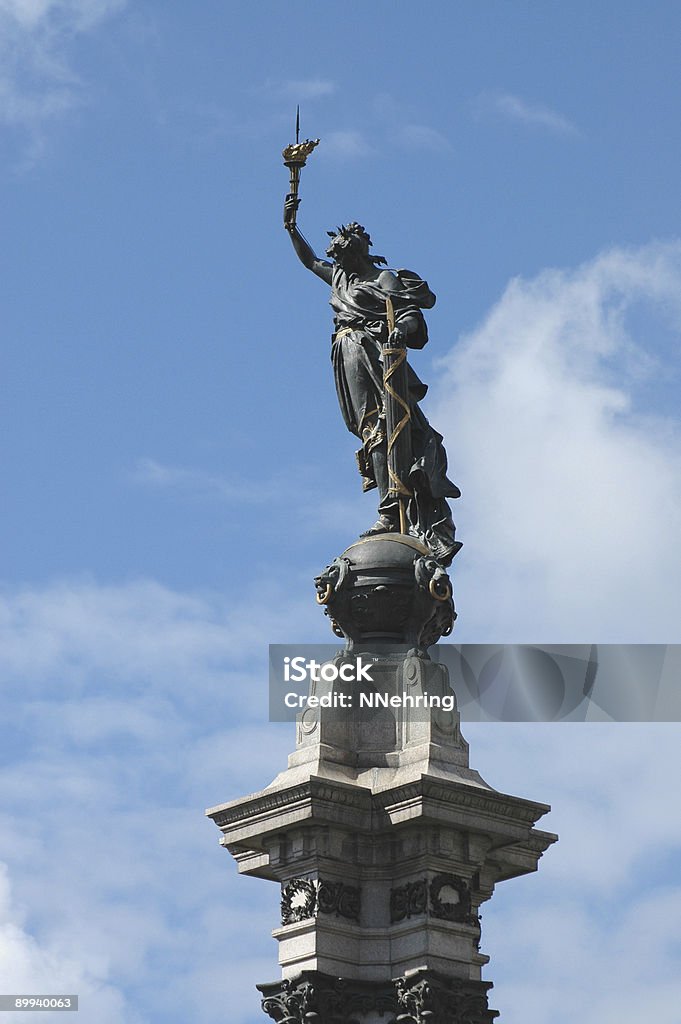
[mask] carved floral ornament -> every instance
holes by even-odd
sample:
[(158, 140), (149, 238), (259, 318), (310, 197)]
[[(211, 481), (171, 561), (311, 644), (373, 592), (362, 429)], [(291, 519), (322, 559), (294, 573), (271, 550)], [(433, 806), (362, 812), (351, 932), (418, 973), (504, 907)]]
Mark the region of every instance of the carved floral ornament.
[(359, 921), (361, 902), (361, 892), (359, 888), (347, 885), (342, 882), (336, 882), (320, 879), (315, 881), (297, 878), (287, 883), (282, 889), (281, 908), (281, 917), (282, 925), (287, 925), (314, 918), (318, 914), (333, 914), (350, 920)]
[(317, 892), (315, 883), (304, 879), (293, 879), (282, 888), (281, 907), (281, 916), (282, 926), (305, 920), (314, 916), (317, 902)]
[(471, 896), (468, 884), (462, 879), (450, 873), (442, 873), (435, 876), (430, 883), (430, 899), (431, 911), (434, 917), (445, 920), (464, 922), (469, 920), (471, 912)]

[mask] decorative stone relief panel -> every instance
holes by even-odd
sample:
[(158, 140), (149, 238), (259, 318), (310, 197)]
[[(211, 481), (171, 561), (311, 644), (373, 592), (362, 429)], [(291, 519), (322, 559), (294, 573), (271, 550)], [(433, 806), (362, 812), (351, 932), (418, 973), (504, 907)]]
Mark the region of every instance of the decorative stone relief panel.
[(428, 894), (427, 879), (424, 878), (413, 882), (409, 882), (402, 886), (392, 889), (390, 893), (390, 915), (391, 923), (396, 923), (406, 919), (426, 913), (428, 905)]
[(415, 916), (428, 913), (436, 919), (471, 924), (479, 924), (479, 916), (472, 913), (470, 886), (465, 880), (451, 873), (438, 873), (429, 882), (425, 877), (390, 890), (390, 923), (397, 923)]
[(297, 878), (287, 883), (282, 889), (281, 906), (281, 924), (287, 925), (314, 918), (319, 914), (331, 914), (355, 921), (359, 921), (361, 905), (361, 890), (357, 887), (349, 886), (342, 882), (337, 882), (320, 879), (316, 881)]
[(468, 884), (462, 879), (452, 873), (441, 873), (434, 876), (430, 884), (430, 912), (436, 918), (444, 920), (471, 923), (471, 894)]
[(288, 925), (314, 917), (317, 900), (317, 895), (315, 883), (304, 879), (293, 879), (282, 888), (281, 905), (281, 925)]

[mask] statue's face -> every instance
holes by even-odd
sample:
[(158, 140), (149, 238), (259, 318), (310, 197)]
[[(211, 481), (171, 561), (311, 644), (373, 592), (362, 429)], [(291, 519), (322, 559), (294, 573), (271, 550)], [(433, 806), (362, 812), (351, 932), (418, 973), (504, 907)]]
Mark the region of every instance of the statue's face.
[(348, 239), (344, 236), (340, 234), (333, 236), (331, 242), (326, 251), (326, 255), (338, 262), (342, 262), (343, 255), (346, 253), (348, 243)]
[(339, 234), (333, 238), (325, 254), (346, 269), (351, 269), (360, 261), (362, 256), (368, 256), (369, 247), (365, 239), (356, 234), (345, 235)]

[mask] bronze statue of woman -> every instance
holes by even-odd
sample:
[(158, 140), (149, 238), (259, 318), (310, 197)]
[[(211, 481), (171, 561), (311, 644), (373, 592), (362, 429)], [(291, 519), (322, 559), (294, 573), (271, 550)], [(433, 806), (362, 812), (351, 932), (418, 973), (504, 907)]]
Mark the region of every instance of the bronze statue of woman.
[[(356, 455), (365, 490), (379, 488), (378, 520), (364, 535), (401, 531), (398, 501), (389, 484), (382, 348), (386, 342), (421, 350), (429, 339), (422, 309), (432, 308), (436, 299), (425, 281), (412, 271), (387, 269), (385, 258), (371, 253), (371, 238), (362, 226), (354, 222), (327, 233), (332, 237), (324, 260), (318, 257), (297, 228), (296, 219), (299, 197), (288, 195), (284, 211), (284, 222), (296, 253), (304, 266), (330, 286), (335, 328), (332, 338), (331, 356), (339, 405), (347, 427), (363, 443)], [(407, 514), (409, 534), (419, 539), (442, 565), (448, 566), (461, 545), (455, 538), (455, 530), (447, 499), (460, 497), (460, 490), (447, 478), (447, 459), (441, 437), (428, 422), (418, 404), (428, 391), (410, 366), (407, 370), (408, 403), (411, 415), (411, 438), (412, 460), (405, 479), (411, 494)], [(387, 309), (392, 304), (395, 328), (389, 331)]]

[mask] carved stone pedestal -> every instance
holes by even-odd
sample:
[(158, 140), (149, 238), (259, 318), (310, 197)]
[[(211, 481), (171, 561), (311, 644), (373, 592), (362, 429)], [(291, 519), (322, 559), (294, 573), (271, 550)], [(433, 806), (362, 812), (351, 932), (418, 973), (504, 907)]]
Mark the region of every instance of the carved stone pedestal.
[(276, 881), (282, 886), (281, 925), (275, 929), (283, 981), (260, 986), (265, 1012), (280, 1024), (392, 1024), (489, 1024), (497, 1014), (487, 1008), (488, 983), (481, 981), (481, 969), (490, 959), (480, 951), (480, 905), (492, 896), (496, 883), (536, 870), (539, 858), (556, 837), (533, 826), (549, 809), (546, 805), (498, 793), (471, 769), (446, 668), (405, 649), (362, 654), (371, 661), (373, 682), (363, 689), (384, 695), (384, 703), (361, 707), (357, 688), (352, 707), (310, 708), (299, 715), (297, 745), (287, 768), (263, 792), (213, 808), (208, 813), (223, 833), (221, 841), (236, 859), (240, 872)]

